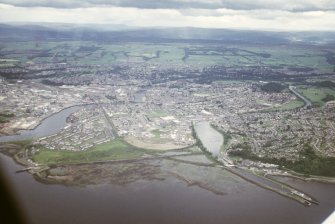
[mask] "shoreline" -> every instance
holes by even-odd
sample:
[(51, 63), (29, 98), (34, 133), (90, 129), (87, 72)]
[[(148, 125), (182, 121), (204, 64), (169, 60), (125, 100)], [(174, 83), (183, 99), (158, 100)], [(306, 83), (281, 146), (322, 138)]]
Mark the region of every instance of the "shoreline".
[(302, 177), (298, 175), (288, 174), (267, 174), (267, 176), (271, 176), (276, 177), (276, 176), (281, 177), (285, 177), (292, 178), (300, 180), (307, 182), (316, 182), (320, 183), (335, 184), (335, 178), (329, 177), (320, 176), (306, 177)]
[[(19, 128), (12, 131), (15, 134), (8, 134), (0, 135), (0, 139), (1, 137), (10, 136), (15, 136), (20, 135), (19, 131), (30, 131), (34, 130), (38, 127), (43, 123), (43, 121), (56, 114), (62, 112), (62, 111), (70, 108), (83, 106), (96, 105), (95, 103), (88, 103), (86, 104), (77, 104), (66, 107), (63, 108), (57, 111), (50, 114), (39, 121), (37, 125), (36, 125), (32, 128)], [(2, 131), (1, 133), (3, 133)]]
[[(33, 176), (35, 180), (41, 183), (50, 185), (52, 184), (68, 186), (75, 186), (73, 185), (84, 186), (91, 184), (79, 183), (73, 182), (73, 177), (68, 175), (63, 177), (64, 176), (54, 176), (56, 177), (45, 175), (50, 169), (55, 168), (52, 166), (45, 166), (41, 167), (37, 166), (33, 167), (29, 167), (27, 161), (19, 159), (17, 156), (18, 154), (13, 155), (7, 154), (2, 151), (1, 154), (8, 157), (14, 161), (18, 165), (22, 166), (22, 172), (26, 172)], [(268, 190), (306, 206), (310, 206), (311, 203), (318, 204), (318, 200), (302, 191), (308, 198), (297, 196), (296, 194), (283, 192), (270, 186), (268, 186), (246, 177), (236, 172), (228, 167), (223, 167), (223, 169), (235, 175), (248, 182), (266, 190)], [(159, 159), (159, 160), (164, 158), (164, 156), (156, 158), (144, 158), (132, 160), (114, 161), (99, 161), (90, 163), (68, 164), (63, 164), (55, 165), (55, 167), (80, 166), (83, 165), (91, 165), (107, 163), (112, 163), (118, 164), (131, 162), (141, 162), (141, 160)], [(297, 189), (289, 185), (282, 183), (291, 189)], [(304, 183), (309, 181), (300, 178)], [(198, 186), (210, 190), (206, 186)], [(273, 181), (278, 182), (278, 180), (270, 179)], [(292, 174), (291, 178), (296, 178)], [(171, 156), (165, 156), (168, 158)], [(328, 184), (334, 184), (333, 182)], [(311, 199), (309, 201), (308, 197)], [(70, 180), (70, 182), (67, 181)]]

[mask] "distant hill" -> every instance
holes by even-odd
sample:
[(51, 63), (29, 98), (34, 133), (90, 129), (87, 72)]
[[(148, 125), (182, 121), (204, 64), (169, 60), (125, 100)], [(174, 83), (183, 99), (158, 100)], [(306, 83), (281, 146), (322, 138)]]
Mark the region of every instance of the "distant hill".
[(0, 41), (11, 41), (20, 40), (24, 41), (31, 40), (80, 40), (103, 41), (119, 41), (162, 42), (211, 42), (218, 43), (222, 42), (226, 43), (273, 44), (288, 44), (292, 43), (305, 44), (335, 44), (335, 32), (299, 32), (295, 33), (289, 32), (271, 32), (243, 30), (219, 29), (189, 28), (191, 27), (181, 28), (146, 28), (140, 29), (125, 27), (118, 25), (93, 26), (87, 25), (56, 24), (38, 25), (34, 24), (22, 25), (14, 25), (0, 24)]

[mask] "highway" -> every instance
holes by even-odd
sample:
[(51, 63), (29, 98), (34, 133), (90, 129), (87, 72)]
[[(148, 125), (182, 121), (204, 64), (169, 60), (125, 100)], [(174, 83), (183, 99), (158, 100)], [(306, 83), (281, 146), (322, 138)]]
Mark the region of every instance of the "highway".
[(298, 92), (296, 91), (296, 87), (292, 86), (289, 86), (290, 91), (302, 100), (303, 100), (305, 104), (304, 107), (305, 108), (310, 107), (308, 106), (312, 106), (312, 103), (309, 101), (311, 100), (309, 100)]

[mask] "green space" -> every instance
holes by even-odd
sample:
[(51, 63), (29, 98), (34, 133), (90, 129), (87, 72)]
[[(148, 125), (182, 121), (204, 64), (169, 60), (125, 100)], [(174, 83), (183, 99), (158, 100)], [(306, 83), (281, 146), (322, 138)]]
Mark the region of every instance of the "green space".
[(83, 151), (74, 152), (70, 151), (62, 151), (42, 149), (37, 153), (33, 156), (33, 160), (40, 164), (50, 165), (51, 164), (71, 164), (87, 162), (92, 162), (114, 160), (131, 159), (141, 157), (145, 152), (138, 150), (133, 146), (120, 139), (112, 141), (95, 146), (87, 150)]
[(264, 112), (279, 111), (289, 110), (293, 110), (301, 107), (304, 106), (304, 102), (299, 99), (294, 99), (296, 100), (293, 100), (287, 103), (283, 104), (279, 106), (268, 109), (265, 109)]
[(159, 129), (154, 129), (156, 130), (152, 130), (151, 132), (155, 137), (156, 138), (160, 138), (161, 132)]
[(291, 101), (280, 106), (275, 108), (277, 110), (293, 110), (298, 108), (304, 106), (304, 102), (298, 99), (294, 99), (296, 100), (291, 100)]
[(296, 100), (293, 100), (280, 106), (278, 109), (281, 110), (291, 110), (299, 108), (303, 106), (304, 106), (304, 102), (299, 99), (294, 99)]
[(5, 123), (9, 121), (10, 119), (11, 118), (15, 116), (13, 113), (11, 113), (1, 112), (0, 115), (0, 123)]
[(9, 59), (4, 59), (0, 60), (0, 66), (14, 66), (18, 63), (35, 62), (48, 62), (52, 63), (63, 62), (74, 64), (102, 65), (123, 62), (138, 62), (161, 63), (181, 64), (185, 63), (190, 64), (202, 64), (207, 65), (222, 64), (229, 67), (253, 66), (257, 65), (270, 66), (282, 66), (317, 69), (322, 72), (333, 72), (335, 66), (328, 63), (326, 53), (320, 48), (315, 47), (285, 46), (245, 46), (231, 44), (224, 46), (216, 46), (196, 44), (160, 43), (152, 44), (131, 42), (119, 44), (106, 42), (80, 41), (27, 41), (25, 42), (10, 42), (0, 45), (6, 54), (2, 56)]
[(333, 95), (328, 94), (321, 100), (326, 103), (326, 102), (333, 101), (335, 100), (335, 96)]
[(250, 147), (242, 147), (241, 146), (242, 150), (236, 151), (230, 151), (229, 154), (230, 156), (234, 156), (255, 161), (260, 161), (266, 163), (276, 164), (283, 168), (307, 175), (314, 175), (331, 177), (335, 177), (335, 157), (322, 157), (317, 155), (309, 144), (304, 144), (304, 151), (300, 152), (299, 159), (295, 161), (288, 160), (284, 157), (280, 158), (262, 157), (258, 156), (252, 152)]
[(26, 139), (28, 140), (15, 141), (3, 142), (0, 144), (11, 144), (19, 146), (23, 148), (26, 148), (32, 144), (32, 140), (30, 139)]
[(153, 110), (151, 113), (151, 116), (156, 117), (164, 117), (169, 115), (166, 111), (158, 109), (155, 109), (157, 110)]
[(214, 83), (215, 83), (223, 85), (238, 85), (248, 83), (248, 84), (250, 83), (254, 83), (254, 81), (244, 80), (243, 81), (237, 80), (221, 80), (213, 82)]
[(312, 87), (300, 86), (299, 88), (298, 86), (298, 91), (312, 102), (313, 105), (318, 106), (322, 106), (325, 102), (326, 100), (331, 98), (331, 96), (335, 97), (335, 90), (330, 88), (316, 87)]

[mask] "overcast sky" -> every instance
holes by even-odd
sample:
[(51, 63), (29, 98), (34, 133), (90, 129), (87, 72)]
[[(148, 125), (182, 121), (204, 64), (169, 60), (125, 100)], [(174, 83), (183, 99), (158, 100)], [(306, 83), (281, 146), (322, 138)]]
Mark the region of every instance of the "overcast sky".
[(335, 0), (0, 0), (0, 23), (15, 22), (45, 22), (95, 24), (124, 24), (130, 26), (153, 27), (182, 27), (186, 26), (210, 28), (232, 28), (266, 30), (291, 30), (295, 31), (306, 30), (330, 30), (335, 31)]

